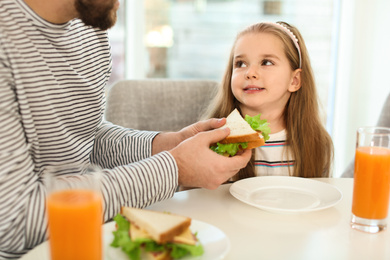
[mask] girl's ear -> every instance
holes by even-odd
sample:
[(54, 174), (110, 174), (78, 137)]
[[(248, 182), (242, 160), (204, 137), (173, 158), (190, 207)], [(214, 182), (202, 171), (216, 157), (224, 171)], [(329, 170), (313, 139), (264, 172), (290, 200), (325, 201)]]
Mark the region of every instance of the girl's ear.
[(301, 88), (301, 75), (302, 69), (296, 69), (293, 73), (291, 83), (288, 89), (289, 92), (295, 92)]

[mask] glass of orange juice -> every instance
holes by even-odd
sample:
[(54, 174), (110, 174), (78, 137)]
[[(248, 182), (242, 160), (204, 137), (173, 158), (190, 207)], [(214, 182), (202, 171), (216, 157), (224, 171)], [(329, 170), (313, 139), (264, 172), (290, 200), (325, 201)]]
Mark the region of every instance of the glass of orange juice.
[(362, 127), (357, 130), (357, 136), (354, 173), (354, 183), (352, 207), (352, 215), (351, 224), (352, 228), (370, 233), (376, 233), (387, 228), (387, 221), (389, 204), (390, 188), (390, 128), (382, 127)]
[(99, 168), (90, 166), (86, 167), (74, 166), (68, 166), (52, 167), (48, 172), (46, 179), (46, 183), (48, 192), (46, 200), (48, 221), (48, 229), (51, 259), (54, 260), (102, 260), (102, 237), (103, 209), (102, 198), (100, 190), (100, 183), (101, 173)]

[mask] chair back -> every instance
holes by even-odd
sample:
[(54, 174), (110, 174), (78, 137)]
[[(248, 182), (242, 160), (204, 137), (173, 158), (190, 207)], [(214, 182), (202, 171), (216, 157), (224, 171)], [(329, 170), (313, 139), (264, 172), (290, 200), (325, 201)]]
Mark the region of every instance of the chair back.
[(377, 125), (380, 126), (386, 127), (390, 127), (390, 91), (385, 102), (382, 108), (380, 116), (378, 120), (378, 121)]
[(142, 80), (125, 80), (115, 83), (108, 92), (105, 116), (106, 120), (115, 124), (128, 128), (141, 130), (160, 131), (176, 131), (182, 128), (198, 121), (200, 116), (206, 109), (217, 90), (218, 82), (210, 80), (181, 80), (159, 79), (146, 79)]

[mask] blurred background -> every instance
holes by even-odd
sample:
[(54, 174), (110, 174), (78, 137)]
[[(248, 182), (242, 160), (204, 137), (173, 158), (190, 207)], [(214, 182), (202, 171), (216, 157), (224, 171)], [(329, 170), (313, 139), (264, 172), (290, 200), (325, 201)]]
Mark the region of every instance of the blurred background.
[(305, 40), (312, 63), (321, 104), (324, 123), (333, 140), (335, 147), (335, 158), (333, 170), (333, 177), (339, 177), (354, 156), (356, 130), (359, 126), (376, 125), (383, 104), (390, 90), (390, 29), (386, 27), (390, 22), (390, 1), (386, 0), (208, 0), (120, 0), (121, 4), (118, 15), (118, 22), (109, 32), (113, 56), (113, 72), (107, 89), (118, 80), (127, 79), (160, 78), (185, 79), (209, 79), (220, 81), (226, 66), (230, 50), (236, 35), (239, 31), (250, 24), (262, 21), (285, 21), (297, 27)]

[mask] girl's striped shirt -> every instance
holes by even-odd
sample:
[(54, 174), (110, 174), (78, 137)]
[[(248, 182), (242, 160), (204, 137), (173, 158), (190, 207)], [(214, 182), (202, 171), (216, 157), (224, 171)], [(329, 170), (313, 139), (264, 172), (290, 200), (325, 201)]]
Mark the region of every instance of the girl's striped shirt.
[(266, 141), (265, 145), (260, 147), (256, 148), (255, 155), (255, 176), (288, 176), (292, 173), (295, 161), (292, 157), (289, 148), (288, 144), (286, 142), (286, 134), (285, 129), (279, 132), (274, 134), (270, 134), (270, 139)]

